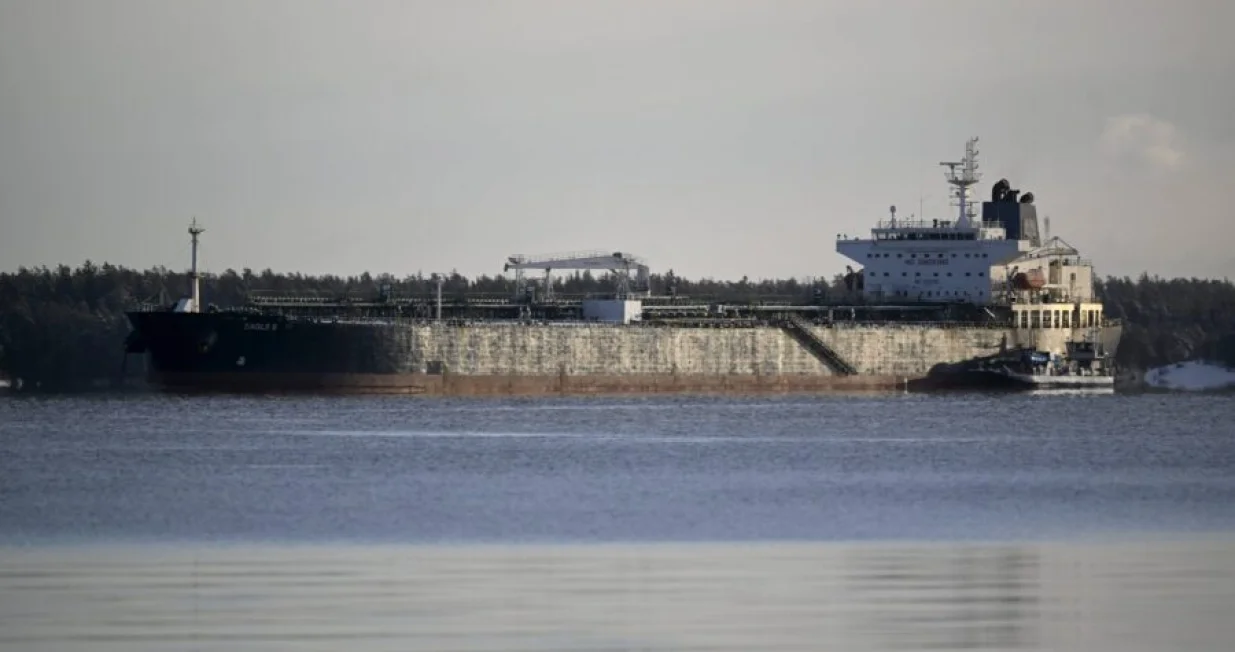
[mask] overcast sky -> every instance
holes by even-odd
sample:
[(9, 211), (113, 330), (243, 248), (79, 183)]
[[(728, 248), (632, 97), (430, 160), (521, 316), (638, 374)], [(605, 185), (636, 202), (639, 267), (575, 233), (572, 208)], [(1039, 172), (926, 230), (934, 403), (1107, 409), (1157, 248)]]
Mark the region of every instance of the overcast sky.
[(1227, 204), (1235, 186), (1235, 3), (1228, 0), (980, 0), (723, 1), (717, 0), (434, 1), (390, 0), (0, 0), (0, 269), (91, 260), (135, 266), (187, 267), (187, 222), (194, 215), (206, 225), (201, 258), (209, 271), (246, 267), (317, 273), (500, 273), (505, 256), (588, 249), (627, 250), (648, 258), (655, 271), (724, 278), (832, 275), (848, 262), (834, 251), (837, 233), (862, 234), (895, 203), (901, 216), (950, 217), (939, 161), (959, 159), (968, 136), (981, 137), (982, 198), (1001, 176), (1034, 193), (1053, 230), (1093, 258), (1100, 274), (1235, 277), (1235, 211)]

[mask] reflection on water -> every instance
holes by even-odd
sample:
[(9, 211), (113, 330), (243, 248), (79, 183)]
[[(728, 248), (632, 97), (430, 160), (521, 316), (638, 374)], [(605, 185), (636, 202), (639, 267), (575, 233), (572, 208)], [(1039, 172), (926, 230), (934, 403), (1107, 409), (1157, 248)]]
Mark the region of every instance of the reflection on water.
[(1032, 649), (1041, 645), (1035, 625), (1041, 614), (1040, 552), (1035, 548), (1011, 546), (922, 549), (903, 548), (867, 551), (853, 556), (848, 572), (848, 593), (864, 604), (879, 605), (863, 615), (862, 635), (888, 649)]
[(1229, 650), (1235, 648), (1235, 546), (1225, 541), (1208, 543), (987, 545), (664, 544), (568, 546), (243, 546), (204, 548), (95, 546), (0, 550), (0, 649), (9, 650), (777, 650), (897, 650), (920, 649), (1009, 650)]

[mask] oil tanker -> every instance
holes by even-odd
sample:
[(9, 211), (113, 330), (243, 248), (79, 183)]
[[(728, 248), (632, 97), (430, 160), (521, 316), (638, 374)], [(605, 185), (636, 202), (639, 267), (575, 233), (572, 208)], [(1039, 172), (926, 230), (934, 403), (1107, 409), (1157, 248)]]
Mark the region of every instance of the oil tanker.
[[(812, 392), (941, 388), (993, 382), (991, 360), (1054, 361), (1027, 374), (1005, 374), (1004, 379), (1052, 375), (1108, 376), (1121, 331), (1094, 295), (1092, 264), (1060, 238), (1041, 234), (1033, 196), (1000, 179), (980, 206), (969, 198), (978, 179), (976, 138), (967, 142), (963, 160), (943, 164), (957, 211), (952, 219), (898, 219), (895, 206), (864, 237), (837, 235), (836, 250), (860, 267), (847, 273), (845, 296), (791, 302), (727, 304), (695, 301), (652, 291), (648, 262), (627, 252), (604, 251), (544, 256), (510, 256), (503, 269), (514, 274), (516, 291), (509, 297), (442, 297), (440, 279), (435, 297), (400, 297), (385, 292), (361, 299), (296, 296), (251, 296), (243, 307), (202, 309), (196, 258), (201, 227), (191, 224), (192, 258), (190, 293), (171, 306), (141, 307), (126, 313), (132, 327), (125, 351), (146, 356), (149, 380), (163, 389), (256, 392), (309, 391), (446, 395), (552, 395), (556, 394)], [(616, 282), (613, 294), (583, 298), (554, 297), (552, 275), (555, 270), (608, 270)], [(543, 270), (543, 280), (526, 276)]]

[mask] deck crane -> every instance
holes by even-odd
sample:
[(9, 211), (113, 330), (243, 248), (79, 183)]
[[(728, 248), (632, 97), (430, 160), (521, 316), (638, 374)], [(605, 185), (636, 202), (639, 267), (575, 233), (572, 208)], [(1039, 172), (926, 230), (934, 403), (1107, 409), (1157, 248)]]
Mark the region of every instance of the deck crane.
[(635, 294), (650, 294), (650, 271), (644, 260), (629, 253), (619, 252), (590, 251), (529, 256), (519, 254), (510, 256), (504, 267), (504, 271), (515, 270), (517, 299), (526, 295), (527, 281), (524, 276), (524, 269), (544, 269), (544, 300), (549, 301), (553, 300), (552, 279), (552, 270), (607, 270), (615, 274), (617, 298), (626, 298)]

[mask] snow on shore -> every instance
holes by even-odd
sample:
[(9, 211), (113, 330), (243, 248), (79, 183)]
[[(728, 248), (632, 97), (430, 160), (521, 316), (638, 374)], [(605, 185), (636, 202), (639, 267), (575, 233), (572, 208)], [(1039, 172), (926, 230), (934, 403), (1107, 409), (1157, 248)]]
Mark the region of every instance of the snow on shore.
[(1193, 391), (1217, 390), (1235, 388), (1235, 369), (1229, 369), (1219, 365), (1198, 361), (1191, 361), (1152, 369), (1145, 374), (1145, 383), (1151, 387), (1158, 389)]

